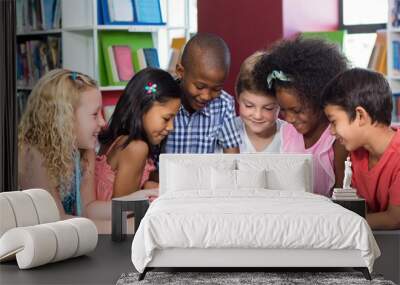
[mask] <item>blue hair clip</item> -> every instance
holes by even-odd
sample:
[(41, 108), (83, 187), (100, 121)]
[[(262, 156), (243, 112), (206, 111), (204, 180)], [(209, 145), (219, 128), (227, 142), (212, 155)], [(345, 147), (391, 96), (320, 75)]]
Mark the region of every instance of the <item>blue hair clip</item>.
[(292, 81), (292, 79), (281, 71), (275, 70), (274, 70), (268, 75), (267, 80), (268, 88), (272, 89), (273, 80), (278, 80), (286, 82), (288, 82)]
[(77, 78), (78, 74), (76, 71), (72, 71), (70, 77), (71, 75), (71, 78), (74, 82)]

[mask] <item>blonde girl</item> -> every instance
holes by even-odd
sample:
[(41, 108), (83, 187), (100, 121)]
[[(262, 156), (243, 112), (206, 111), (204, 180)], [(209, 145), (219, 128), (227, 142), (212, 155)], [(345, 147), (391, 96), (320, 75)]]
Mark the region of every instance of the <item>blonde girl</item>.
[(94, 151), (97, 141), (97, 135), (105, 123), (101, 113), (102, 99), (99, 90), (95, 81), (86, 75), (72, 71), (60, 69), (56, 69), (43, 76), (33, 89), (28, 101), (26, 110), (22, 116), (18, 131), (18, 158), (19, 162), (18, 169), (19, 186), (23, 189), (32, 188), (43, 188), (50, 192), (56, 201), (60, 214), (64, 218), (70, 215), (85, 215), (85, 205), (89, 202), (87, 197), (92, 197), (94, 192), (94, 167), (95, 155)]

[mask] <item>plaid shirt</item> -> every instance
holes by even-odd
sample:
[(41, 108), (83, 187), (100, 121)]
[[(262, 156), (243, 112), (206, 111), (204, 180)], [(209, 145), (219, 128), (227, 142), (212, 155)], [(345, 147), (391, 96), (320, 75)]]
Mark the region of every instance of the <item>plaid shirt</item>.
[(235, 111), (233, 98), (223, 90), (221, 95), (213, 100), (203, 109), (190, 114), (182, 105), (174, 121), (174, 130), (168, 136), (166, 144), (166, 153), (214, 153), (216, 146), (220, 147), (224, 149), (238, 147), (241, 142), (240, 136), (235, 124)]

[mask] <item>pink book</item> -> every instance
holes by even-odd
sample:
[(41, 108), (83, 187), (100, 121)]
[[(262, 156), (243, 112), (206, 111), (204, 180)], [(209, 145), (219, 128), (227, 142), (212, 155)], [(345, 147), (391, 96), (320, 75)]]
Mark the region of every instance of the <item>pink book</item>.
[(120, 81), (129, 81), (132, 77), (134, 75), (134, 71), (132, 61), (131, 50), (129, 46), (125, 46), (121, 45), (122, 46), (113, 46), (113, 49), (116, 66), (118, 74)]

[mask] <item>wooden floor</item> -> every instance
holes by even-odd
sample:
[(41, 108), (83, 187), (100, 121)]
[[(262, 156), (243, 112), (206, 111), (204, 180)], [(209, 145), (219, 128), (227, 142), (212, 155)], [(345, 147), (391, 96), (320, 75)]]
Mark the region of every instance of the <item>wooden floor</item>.
[[(27, 270), (19, 270), (16, 261), (0, 264), (0, 285), (17, 284), (115, 284), (122, 273), (131, 272), (135, 271), (131, 261), (131, 245), (133, 236), (129, 236), (124, 242), (111, 242), (111, 235), (100, 235), (97, 247), (95, 251), (87, 255)], [(400, 284), (400, 242), (400, 231), (374, 231), (374, 235), (382, 252), (382, 256), (376, 260), (374, 268), (374, 273), (383, 274), (385, 278), (394, 282)]]
[(16, 261), (4, 263), (0, 263), (0, 285), (17, 284), (115, 284), (122, 273), (135, 271), (131, 261), (131, 245), (133, 236), (128, 237), (125, 241), (116, 243), (111, 241), (111, 235), (100, 235), (96, 250), (85, 256), (83, 256), (26, 270), (19, 270)]

